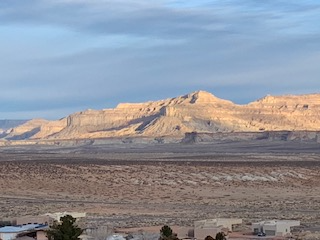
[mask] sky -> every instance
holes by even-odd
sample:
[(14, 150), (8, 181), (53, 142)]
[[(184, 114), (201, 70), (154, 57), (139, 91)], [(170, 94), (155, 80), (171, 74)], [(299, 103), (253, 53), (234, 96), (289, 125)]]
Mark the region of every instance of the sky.
[(209, 91), (216, 96), (240, 104), (245, 104), (269, 94), (274, 95), (320, 93), (320, 1), (316, 0), (262, 0), (151, 0), (11, 0), (0, 2), (0, 119), (26, 119), (35, 118), (58, 119), (80, 110), (112, 108), (121, 102), (142, 102), (169, 98), (201, 90)]

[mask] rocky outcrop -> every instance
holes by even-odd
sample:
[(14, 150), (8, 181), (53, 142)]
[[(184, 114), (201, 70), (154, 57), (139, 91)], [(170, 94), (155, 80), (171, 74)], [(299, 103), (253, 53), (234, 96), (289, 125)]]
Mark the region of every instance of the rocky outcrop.
[(32, 139), (41, 139), (50, 137), (50, 136), (59, 132), (64, 129), (67, 125), (67, 120), (68, 119), (64, 118), (56, 121), (51, 121), (44, 124), (41, 124), (39, 127), (39, 131), (31, 137), (29, 138)]
[(66, 121), (66, 119), (62, 119), (57, 121), (50, 121), (42, 119), (33, 119), (15, 128), (13, 128), (5, 133), (2, 134), (4, 139), (11, 140), (39, 139), (44, 138), (45, 138), (60, 131), (67, 126)]
[(304, 130), (315, 131), (319, 130), (320, 102), (320, 94), (310, 94), (308, 95), (302, 95), (272, 96), (268, 96), (245, 106), (248, 115), (247, 120), (251, 117), (250, 125), (257, 127), (261, 130), (288, 130), (295, 131)]
[[(183, 136), (185, 132), (202, 129), (207, 130), (215, 129), (223, 131), (228, 129), (218, 123), (210, 122), (211, 117), (209, 114), (216, 112), (222, 109), (232, 108), (235, 105), (228, 101), (220, 99), (207, 92), (200, 91), (194, 93), (175, 98), (153, 102), (134, 104), (127, 103), (118, 105), (115, 109), (107, 109), (100, 111), (94, 110), (90, 110), (70, 115), (67, 122), (67, 127), (60, 132), (52, 136), (52, 138), (72, 138), (97, 138), (112, 137), (135, 136), (174, 136), (179, 137)], [(208, 112), (211, 107), (212, 109)]]
[[(187, 132), (206, 133), (226, 133), (243, 132), (250, 134), (256, 132), (273, 132), (285, 131), (289, 132), (320, 131), (320, 94), (277, 96), (268, 96), (246, 105), (238, 105), (226, 100), (220, 99), (210, 93), (201, 91), (174, 98), (152, 102), (140, 103), (121, 103), (115, 109), (89, 110), (72, 114), (66, 118), (57, 121), (33, 120), (13, 129), (4, 139), (80, 139), (113, 138), (139, 137), (146, 138), (164, 137), (183, 138)], [(291, 140), (294, 136), (289, 134)], [(261, 133), (261, 137), (266, 136)]]
[(40, 119), (34, 119), (29, 121), (17, 127), (13, 128), (9, 131), (7, 133), (5, 137), (6, 139), (11, 140), (22, 140), (27, 139), (31, 137), (40, 131), (40, 127), (43, 125), (48, 123), (49, 122), (48, 120)]

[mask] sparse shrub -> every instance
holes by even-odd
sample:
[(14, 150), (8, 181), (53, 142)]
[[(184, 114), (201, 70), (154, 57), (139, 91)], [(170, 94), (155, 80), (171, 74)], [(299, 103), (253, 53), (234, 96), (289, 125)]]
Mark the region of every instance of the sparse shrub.
[(214, 240), (214, 238), (210, 236), (205, 236), (207, 237), (203, 240)]
[(203, 240), (214, 240), (214, 238), (213, 237), (209, 235), (210, 236), (208, 236)]
[(226, 240), (226, 235), (222, 232), (218, 232), (216, 235), (215, 240)]
[(180, 240), (177, 237), (177, 236), (168, 225), (164, 225), (161, 229), (160, 231), (160, 235), (159, 240)]
[(173, 232), (171, 228), (167, 225), (165, 225), (161, 228), (160, 233), (160, 237), (168, 237), (172, 236)]

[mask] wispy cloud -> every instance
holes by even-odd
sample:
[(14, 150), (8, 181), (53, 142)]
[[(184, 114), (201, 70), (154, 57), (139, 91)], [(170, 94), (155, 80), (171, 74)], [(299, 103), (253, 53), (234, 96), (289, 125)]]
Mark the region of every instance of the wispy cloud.
[(320, 31), (318, 27), (320, 4), (316, 1), (262, 1), (246, 0), (210, 1), (206, 0), (188, 1), (157, 0), (153, 1), (137, 0), (34, 0), (27, 1), (12, 0), (0, 2), (0, 65), (1, 71), (0, 84), (2, 92), (0, 96), (0, 118), (19, 117), (23, 118), (28, 111), (40, 114), (34, 117), (52, 117), (56, 111), (56, 117), (62, 117), (66, 109), (74, 111), (84, 108), (102, 108), (110, 107), (121, 101), (143, 101), (175, 96), (199, 89), (208, 90), (219, 96), (241, 103), (247, 102), (268, 93), (272, 94), (318, 92), (320, 88), (320, 69), (318, 65), (320, 56)]

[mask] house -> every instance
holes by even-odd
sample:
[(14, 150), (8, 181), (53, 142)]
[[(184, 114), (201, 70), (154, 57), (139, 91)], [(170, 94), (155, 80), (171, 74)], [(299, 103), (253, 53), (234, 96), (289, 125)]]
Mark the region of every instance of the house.
[(58, 222), (60, 222), (60, 218), (65, 216), (68, 215), (72, 216), (72, 217), (77, 219), (86, 217), (86, 213), (78, 212), (58, 212), (54, 213), (47, 213), (44, 215), (53, 219)]
[(25, 217), (20, 217), (16, 218), (16, 225), (20, 225), (35, 224), (52, 225), (54, 220), (54, 219), (48, 216), (23, 216)]
[(105, 239), (108, 240), (125, 240), (126, 238), (121, 235), (115, 234), (110, 236), (109, 236)]
[(300, 221), (290, 220), (269, 220), (267, 221), (263, 221), (255, 223), (252, 224), (252, 230), (254, 234), (263, 233), (265, 233), (267, 237), (268, 236), (283, 236), (290, 235), (291, 233), (291, 228), (296, 226), (300, 226)]
[(194, 223), (194, 237), (197, 239), (203, 239), (207, 236), (209, 235), (213, 237), (219, 232), (226, 232), (231, 231), (233, 230), (233, 226), (238, 224), (242, 224), (242, 219), (232, 218), (218, 218), (216, 219), (211, 219), (196, 221)]
[(48, 225), (40, 224), (28, 224), (24, 225), (10, 226), (1, 227), (0, 230), (0, 239), (5, 240), (11, 240), (22, 237), (30, 237), (34, 239), (41, 240), (47, 240), (46, 233), (45, 235), (45, 230), (49, 229)]

